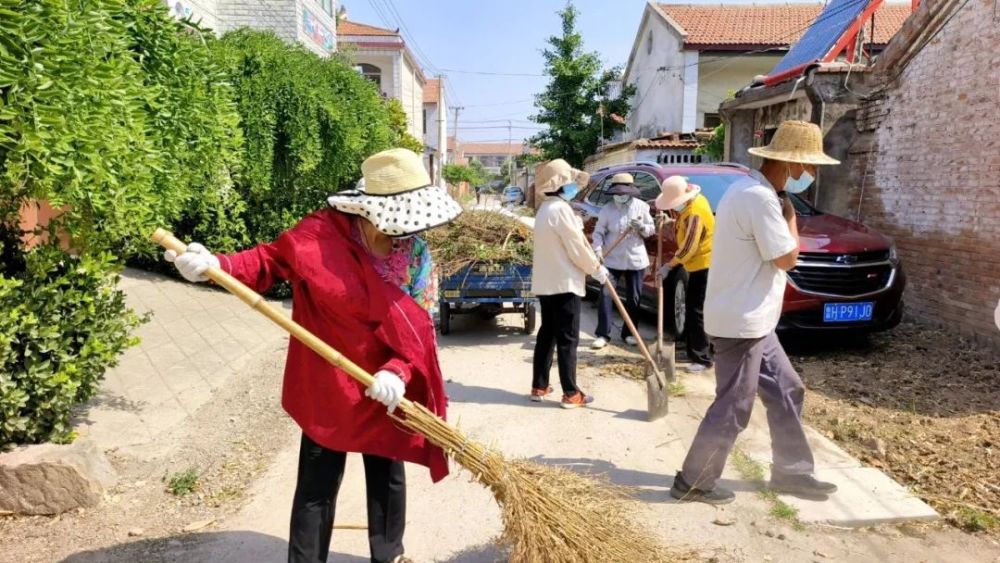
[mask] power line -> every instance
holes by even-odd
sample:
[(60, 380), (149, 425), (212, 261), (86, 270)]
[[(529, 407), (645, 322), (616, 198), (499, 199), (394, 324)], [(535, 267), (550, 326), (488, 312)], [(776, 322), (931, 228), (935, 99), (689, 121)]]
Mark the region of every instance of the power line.
[(422, 62), (428, 69), (433, 71), (437, 74), (441, 74), (440, 70), (436, 69), (431, 60), (422, 49), (416, 39), (414, 34), (410, 32), (409, 28), (406, 26), (405, 19), (401, 17), (392, 0), (381, 0), (389, 13), (394, 16), (399, 25), (398, 28), (405, 34), (406, 38), (413, 47), (414, 51), (422, 61)]
[(442, 68), (440, 70), (450, 73), (463, 74), (479, 75), (503, 77), (544, 77), (549, 76), (546, 74), (520, 73), (510, 73), (486, 71), (478, 71)]
[(531, 130), (546, 129), (548, 126), (541, 125), (531, 126), (532, 127), (526, 126), (462, 126), (457, 128), (460, 130), (476, 130), (499, 129), (508, 129)]

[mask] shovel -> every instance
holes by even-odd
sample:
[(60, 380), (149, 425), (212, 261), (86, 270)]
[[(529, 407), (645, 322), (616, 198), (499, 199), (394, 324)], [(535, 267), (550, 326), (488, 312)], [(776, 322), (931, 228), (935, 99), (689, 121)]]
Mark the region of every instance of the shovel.
[(653, 421), (668, 415), (668, 396), (667, 381), (652, 357), (645, 343), (627, 312), (616, 291), (614, 285), (609, 277), (604, 284), (623, 319), (636, 341), (642, 355), (648, 364), (648, 369), (645, 378), (647, 390), (647, 421)]

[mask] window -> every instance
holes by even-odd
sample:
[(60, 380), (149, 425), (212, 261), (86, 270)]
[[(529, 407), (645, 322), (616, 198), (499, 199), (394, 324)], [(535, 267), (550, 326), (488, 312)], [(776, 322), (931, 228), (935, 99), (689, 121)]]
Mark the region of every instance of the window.
[(317, 0), (324, 12), (331, 16), (335, 15), (334, 14), (333, 7), (333, 0)]
[(610, 186), (610, 181), (613, 176), (613, 174), (603, 179), (598, 185), (590, 194), (587, 199), (593, 205), (597, 207), (602, 207), (610, 200), (611, 196), (606, 191)]
[(653, 45), (653, 35), (652, 30), (650, 30), (647, 35), (646, 48), (647, 54), (651, 54), (652, 53)]
[(423, 108), (422, 115), (422, 121), (423, 131), (427, 132), (427, 110)]
[(721, 124), (721, 118), (719, 114), (715, 113), (705, 113), (704, 116), (704, 127), (713, 129), (717, 127)]
[(376, 84), (381, 92), (381, 76), (382, 72), (379, 67), (366, 63), (361, 63), (355, 68), (358, 72)]
[(634, 186), (641, 191), (641, 199), (648, 201), (656, 198), (661, 192), (660, 183), (656, 177), (651, 174), (644, 172), (632, 172), (634, 179)]

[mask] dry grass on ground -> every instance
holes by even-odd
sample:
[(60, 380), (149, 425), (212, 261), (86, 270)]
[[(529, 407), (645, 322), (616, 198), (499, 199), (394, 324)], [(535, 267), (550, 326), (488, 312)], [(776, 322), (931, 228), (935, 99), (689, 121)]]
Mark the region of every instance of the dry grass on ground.
[(866, 463), (883, 470), (931, 504), (953, 524), (970, 532), (984, 532), (1000, 538), (1000, 369), (1000, 357), (994, 350), (980, 349), (946, 333), (907, 323), (888, 333), (873, 335), (869, 342), (813, 340), (804, 338), (785, 347), (809, 388), (805, 414), (807, 421)]

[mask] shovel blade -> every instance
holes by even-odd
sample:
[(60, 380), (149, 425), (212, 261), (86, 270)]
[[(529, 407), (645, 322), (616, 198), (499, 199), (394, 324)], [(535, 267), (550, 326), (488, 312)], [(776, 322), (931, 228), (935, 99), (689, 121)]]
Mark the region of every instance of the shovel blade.
[(647, 421), (654, 421), (664, 417), (668, 414), (668, 392), (666, 380), (661, 372), (657, 370), (649, 372), (646, 377), (647, 397)]

